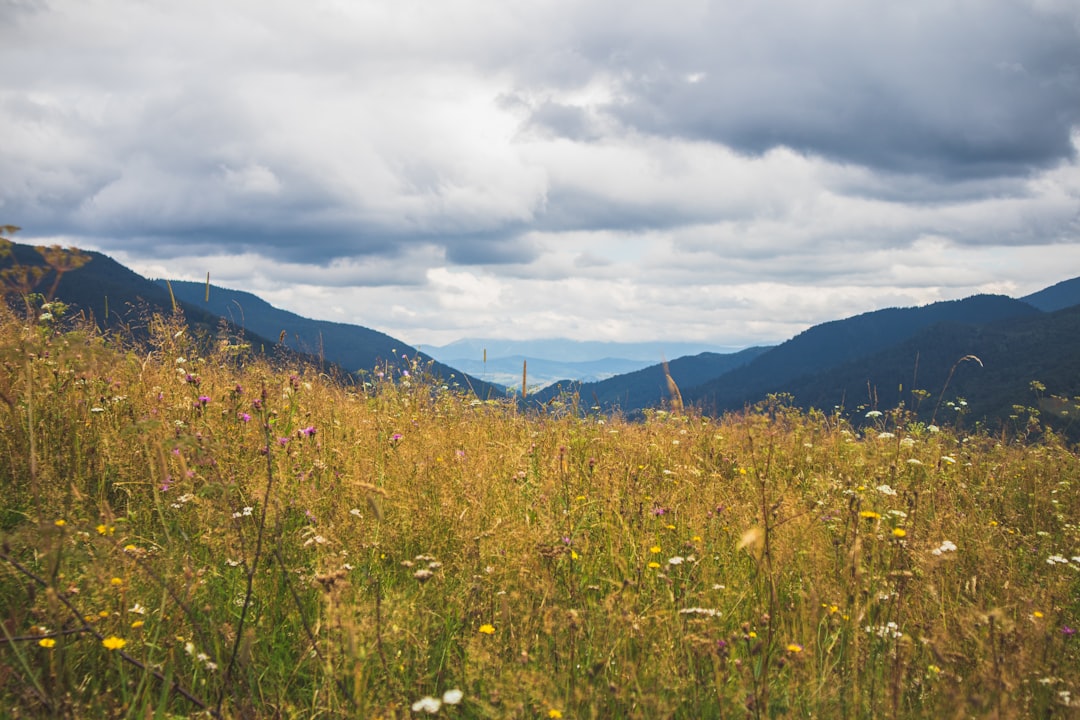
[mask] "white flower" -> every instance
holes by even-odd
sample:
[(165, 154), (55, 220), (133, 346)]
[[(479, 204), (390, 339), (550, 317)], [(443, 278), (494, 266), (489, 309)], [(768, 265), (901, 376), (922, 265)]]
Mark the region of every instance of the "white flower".
[(909, 458), (906, 462), (910, 465), (917, 466), (921, 466), (922, 462), (915, 458)]
[(444, 704), (453, 705), (459, 704), (463, 697), (463, 692), (459, 689), (452, 689), (447, 691), (443, 694), (442, 701)]
[(909, 448), (915, 446), (915, 439), (908, 437), (903, 439), (900, 443), (902, 447)]
[(1051, 565), (1058, 564), (1067, 564), (1069, 561), (1064, 556), (1054, 554), (1047, 558), (1046, 562)]
[(132, 607), (128, 609), (128, 612), (144, 615), (146, 612), (146, 608), (137, 602)]
[(941, 461), (947, 464), (956, 464), (956, 459), (950, 455), (946, 455), (941, 457)]
[(362, 517), (362, 514), (360, 510), (356, 508), (353, 508), (348, 512), (352, 515), (358, 517)]
[(705, 615), (711, 617), (716, 617), (722, 613), (718, 610), (713, 608), (693, 607), (689, 607), (678, 610), (679, 614), (692, 614)]
[(668, 559), (668, 563), (673, 566), (682, 564), (684, 562), (684, 558), (680, 556), (674, 556)]
[(897, 494), (896, 491), (887, 484), (883, 484), (878, 486), (877, 486), (876, 490), (881, 493), (890, 496), (894, 496)]
[(894, 433), (888, 432), (882, 432), (877, 435), (877, 439), (885, 440), (892, 439), (896, 437)]
[(949, 540), (945, 540), (939, 547), (932, 550), (932, 554), (937, 555), (941, 555), (946, 552), (953, 552), (957, 550), (957, 546), (953, 542)]
[(411, 707), (414, 712), (426, 712), (430, 714), (434, 714), (438, 712), (443, 702), (435, 697), (426, 696), (413, 703)]
[(876, 410), (871, 410), (866, 413), (865, 418), (877, 418), (882, 416), (884, 414), (880, 411)]
[(928, 432), (932, 433), (936, 433), (940, 432), (940, 428), (938, 426), (934, 425), (928, 425), (926, 429), (927, 429)]

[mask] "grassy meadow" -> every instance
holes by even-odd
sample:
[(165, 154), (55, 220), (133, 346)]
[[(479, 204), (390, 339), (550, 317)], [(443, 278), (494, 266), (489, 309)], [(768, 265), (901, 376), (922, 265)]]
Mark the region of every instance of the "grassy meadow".
[(178, 317), (148, 319), (146, 343), (60, 322), (48, 307), (0, 317), (0, 715), (7, 717), (454, 718), (1076, 717), (1080, 699), (1080, 460), (1075, 449), (1040, 428), (1033, 410), (1024, 441), (954, 427), (917, 425), (903, 408), (856, 412), (857, 427), (840, 415), (793, 410), (780, 398), (723, 419), (656, 410), (639, 422), (597, 415), (571, 397), (530, 412), (507, 400), (483, 400), (434, 379), (407, 357), (352, 380), (329, 376), (288, 358), (258, 357), (229, 337), (195, 338)]

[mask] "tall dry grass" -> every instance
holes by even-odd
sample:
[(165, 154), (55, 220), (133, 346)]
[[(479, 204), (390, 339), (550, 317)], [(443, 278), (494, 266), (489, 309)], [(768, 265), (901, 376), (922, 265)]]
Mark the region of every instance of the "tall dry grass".
[(193, 338), (179, 317), (149, 319), (149, 346), (37, 319), (6, 314), (0, 322), (0, 569), (0, 708), (11, 717), (406, 717), (434, 713), (461, 718), (596, 717), (1060, 717), (1076, 711), (1080, 661), (1073, 630), (1080, 621), (1080, 549), (1077, 453), (1051, 434), (1023, 443), (916, 424), (901, 410), (856, 419), (794, 410), (780, 396), (747, 413), (717, 418), (655, 410), (642, 423), (578, 412), (572, 398), (531, 413), (508, 401), (478, 399), (430, 377), (413, 358), (396, 358), (357, 381), (328, 376), (289, 360), (253, 357), (231, 337)]

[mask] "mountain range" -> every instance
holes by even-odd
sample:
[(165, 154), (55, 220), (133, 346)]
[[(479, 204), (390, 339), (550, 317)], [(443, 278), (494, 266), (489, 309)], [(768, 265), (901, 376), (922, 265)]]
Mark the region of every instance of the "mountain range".
[[(1038, 406), (1046, 420), (1075, 434), (1080, 429), (1071, 421), (1080, 400), (1080, 278), (1071, 279), (1019, 299), (996, 295), (980, 295), (918, 307), (879, 310), (814, 326), (779, 345), (728, 352), (703, 351), (672, 358), (667, 367), (685, 402), (711, 414), (742, 409), (772, 394), (788, 394), (798, 406), (855, 411), (888, 410), (902, 404), (928, 422), (945, 419), (950, 413), (1009, 422), (1026, 406)], [(616, 349), (643, 353), (637, 358), (605, 358), (613, 348), (600, 343), (578, 347), (584, 356), (535, 357), (520, 352), (483, 361), (484, 350), (507, 351), (496, 341), (476, 340), (443, 347), (422, 346), (447, 357), (458, 351), (458, 367), (435, 360), (430, 354), (377, 331), (355, 325), (313, 320), (276, 308), (250, 293), (183, 281), (149, 281), (100, 253), (89, 252), (90, 262), (63, 275), (56, 289), (59, 298), (103, 327), (136, 334), (150, 312), (170, 312), (174, 297), (190, 325), (213, 332), (224, 319), (258, 348), (288, 349), (317, 362), (330, 362), (353, 374), (418, 357), (440, 378), (469, 386), (483, 397), (503, 395), (507, 388), (486, 381), (506, 374), (509, 387), (520, 387), (520, 361), (528, 360), (531, 378), (526, 403), (544, 404), (574, 394), (583, 406), (632, 415), (668, 401), (667, 376), (659, 361), (643, 367), (648, 357), (681, 351), (678, 345), (640, 344)], [(13, 244), (13, 257), (0, 261), (0, 270), (12, 263), (42, 265), (42, 257), (29, 246)], [(554, 373), (564, 369), (576, 375), (537, 391), (537, 370)], [(562, 340), (543, 340), (531, 350), (558, 349)], [(52, 282), (46, 273), (40, 285)]]

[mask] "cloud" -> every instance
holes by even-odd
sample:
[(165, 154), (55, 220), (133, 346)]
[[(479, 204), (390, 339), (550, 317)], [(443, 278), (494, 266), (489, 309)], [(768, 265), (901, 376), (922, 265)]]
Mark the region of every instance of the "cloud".
[(305, 314), (368, 324), (422, 342), (449, 341), (466, 334), (631, 339), (691, 339), (733, 344), (782, 340), (810, 323), (892, 304), (915, 304), (990, 289), (1029, 292), (1063, 279), (1080, 238), (1080, 8), (1068, 0), (936, 0), (887, 5), (834, 0), (817, 3), (678, 0), (663, 5), (594, 0), (518, 4), (481, 0), (289, 4), (283, 0), (131, 5), (114, 0), (0, 1), (0, 164), (0, 221), (23, 225), (25, 238), (98, 248), (147, 273), (218, 282), (256, 292)]

